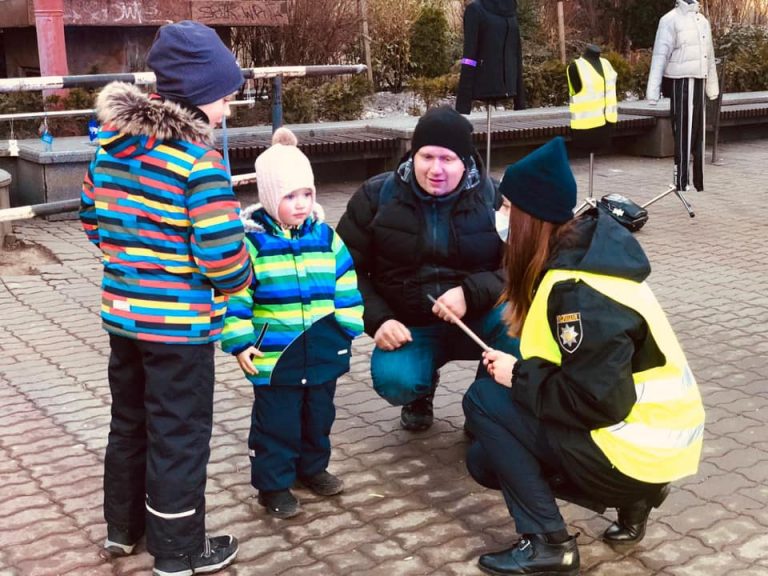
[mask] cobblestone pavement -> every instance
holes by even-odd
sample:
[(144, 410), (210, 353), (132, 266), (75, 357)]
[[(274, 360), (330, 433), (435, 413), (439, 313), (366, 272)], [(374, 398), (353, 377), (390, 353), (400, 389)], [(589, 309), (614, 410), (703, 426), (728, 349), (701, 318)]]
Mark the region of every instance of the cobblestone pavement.
[[(768, 247), (768, 186), (765, 179), (768, 151), (765, 140), (721, 145), (725, 165), (706, 167), (706, 192), (690, 194), (697, 216), (690, 220), (674, 195), (651, 206), (649, 224), (638, 234), (655, 268), (650, 280), (681, 340), (700, 385), (707, 408), (707, 428), (703, 460), (698, 475), (676, 483), (664, 507), (653, 512), (646, 539), (633, 549), (617, 553), (598, 539), (615, 512), (598, 515), (568, 504), (562, 508), (571, 529), (579, 531), (584, 575), (768, 575), (768, 439), (764, 427), (768, 418)], [(305, 513), (289, 521), (272, 520), (255, 504), (246, 447), (251, 391), (233, 359), (218, 352), (216, 408), (208, 487), (208, 527), (211, 532), (233, 531), (242, 541), (238, 561), (224, 575), (477, 575), (477, 555), (509, 546), (516, 534), (499, 494), (477, 486), (466, 472), (461, 398), (475, 371), (471, 363), (451, 363), (443, 371), (436, 399), (436, 423), (428, 433), (408, 434), (398, 428), (399, 409), (387, 405), (371, 389), (368, 370), (372, 341), (365, 336), (356, 342), (352, 370), (339, 383), (331, 469), (342, 476), (348, 486), (342, 496), (324, 500), (299, 489)], [(102, 461), (110, 404), (106, 376), (108, 346), (98, 318), (100, 263), (75, 221), (35, 221), (16, 226), (17, 236), (48, 248), (60, 263), (39, 266), (35, 275), (0, 277), (0, 576), (144, 574), (153, 562), (141, 544), (137, 556), (110, 562), (98, 556), (106, 532), (101, 510)], [(642, 203), (664, 190), (671, 175), (671, 161), (622, 157), (601, 157), (596, 160), (595, 196), (618, 191)], [(353, 187), (352, 183), (321, 186), (319, 197), (335, 224)], [(573, 161), (581, 190), (587, 190), (588, 163)]]

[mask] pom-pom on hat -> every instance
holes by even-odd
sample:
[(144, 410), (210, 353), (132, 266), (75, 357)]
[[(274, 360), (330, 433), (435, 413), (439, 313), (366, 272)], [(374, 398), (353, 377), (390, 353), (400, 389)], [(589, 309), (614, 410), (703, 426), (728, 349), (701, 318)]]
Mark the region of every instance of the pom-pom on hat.
[(297, 138), (289, 129), (281, 127), (272, 136), (272, 146), (258, 156), (255, 162), (255, 167), (259, 200), (266, 211), (273, 219), (278, 220), (278, 208), (283, 197), (297, 190), (306, 188), (311, 189), (314, 197), (316, 191), (313, 172), (309, 160), (297, 146)]
[(442, 106), (428, 110), (419, 120), (412, 135), (411, 149), (414, 154), (423, 146), (439, 146), (453, 151), (462, 161), (466, 167), (474, 151), (472, 136), (473, 126), (465, 117), (455, 110), (447, 106)]
[(157, 93), (170, 100), (197, 106), (212, 103), (235, 92), (243, 85), (244, 81), (240, 68), (232, 52), (227, 48), (213, 29), (198, 22), (187, 20), (161, 26), (147, 55), (147, 64), (156, 76)]
[(542, 220), (555, 223), (564, 223), (572, 218), (577, 196), (577, 186), (569, 164), (565, 144), (562, 137), (557, 137), (506, 168), (499, 190), (511, 203), (523, 211)]

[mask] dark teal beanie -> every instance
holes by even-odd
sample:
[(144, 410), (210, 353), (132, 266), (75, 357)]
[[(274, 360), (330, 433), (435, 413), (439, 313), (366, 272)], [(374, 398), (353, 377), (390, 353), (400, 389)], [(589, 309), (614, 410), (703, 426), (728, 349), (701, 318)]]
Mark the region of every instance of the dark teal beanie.
[(506, 168), (500, 187), (500, 192), (514, 205), (523, 211), (541, 220), (556, 223), (563, 223), (573, 218), (573, 210), (576, 204), (577, 186), (569, 164), (563, 137), (557, 137)]
[(156, 75), (157, 93), (170, 100), (197, 106), (214, 102), (237, 91), (244, 82), (241, 70), (232, 52), (227, 48), (213, 29), (198, 22), (187, 20), (162, 26), (158, 31), (147, 56), (147, 65)]

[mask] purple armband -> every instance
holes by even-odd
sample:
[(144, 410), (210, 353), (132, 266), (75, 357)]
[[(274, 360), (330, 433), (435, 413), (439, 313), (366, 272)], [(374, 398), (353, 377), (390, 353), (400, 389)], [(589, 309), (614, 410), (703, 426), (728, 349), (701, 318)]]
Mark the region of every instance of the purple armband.
[(463, 58), (460, 60), (460, 64), (476, 67), (477, 65), (477, 61), (467, 58)]

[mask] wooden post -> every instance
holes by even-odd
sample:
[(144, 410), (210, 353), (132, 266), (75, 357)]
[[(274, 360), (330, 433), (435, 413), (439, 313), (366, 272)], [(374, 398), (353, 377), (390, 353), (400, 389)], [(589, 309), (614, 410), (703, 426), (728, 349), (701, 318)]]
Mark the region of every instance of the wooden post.
[(359, 8), (362, 21), (362, 26), (363, 44), (365, 61), (367, 68), (367, 78), (373, 87), (373, 76), (369, 32), (367, 14), (367, 7), (366, 0), (359, 0)]
[(564, 13), (563, 2), (562, 0), (558, 0), (557, 5), (558, 24), (559, 34), (560, 47), (561, 59), (562, 64), (566, 64), (565, 36)]

